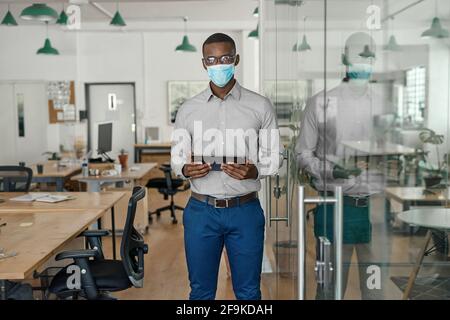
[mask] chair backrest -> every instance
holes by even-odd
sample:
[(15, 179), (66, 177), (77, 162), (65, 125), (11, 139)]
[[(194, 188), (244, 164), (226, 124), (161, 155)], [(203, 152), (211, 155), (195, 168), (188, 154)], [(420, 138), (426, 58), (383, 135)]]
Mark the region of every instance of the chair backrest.
[(172, 173), (171, 166), (166, 164), (164, 164), (160, 166), (160, 171), (161, 169), (164, 173), (164, 174), (166, 181), (167, 189), (171, 191), (172, 191), (173, 187), (172, 182)]
[(148, 250), (147, 246), (144, 242), (144, 238), (134, 227), (134, 222), (138, 201), (144, 198), (145, 194), (145, 188), (141, 186), (133, 187), (133, 193), (128, 202), (127, 215), (121, 243), (121, 255), (122, 261), (130, 281), (135, 287), (143, 287), (144, 271), (144, 254), (146, 254)]
[(0, 166), (0, 191), (5, 192), (28, 192), (29, 190), (33, 174), (32, 169), (22, 166)]

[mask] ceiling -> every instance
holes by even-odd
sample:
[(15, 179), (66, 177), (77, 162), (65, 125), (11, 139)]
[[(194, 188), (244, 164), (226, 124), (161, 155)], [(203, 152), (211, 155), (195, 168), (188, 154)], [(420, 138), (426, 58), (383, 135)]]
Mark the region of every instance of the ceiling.
[[(252, 14), (253, 10), (258, 4), (258, 0), (120, 0), (120, 10), (126, 21), (137, 21), (142, 22), (167, 19), (186, 16), (192, 21), (206, 22), (211, 21), (246, 21), (250, 23), (257, 23)], [(366, 15), (366, 10), (369, 5), (374, 4), (379, 5), (382, 9), (382, 18), (421, 0), (328, 0), (328, 20), (333, 21), (342, 21), (359, 20)], [(63, 4), (74, 3), (82, 4), (82, 20), (89, 22), (96, 21), (101, 22), (110, 20), (107, 16), (90, 3), (96, 3), (110, 13), (114, 13), (117, 1), (105, 0), (0, 0), (0, 16), (6, 9), (6, 4), (10, 3), (13, 14), (19, 15), (21, 10), (28, 4), (35, 2), (46, 2), (59, 12)], [(396, 26), (406, 23), (428, 24), (436, 13), (435, 0), (423, 0), (422, 2), (399, 14), (395, 18)], [(308, 20), (324, 21), (324, 0), (305, 0), (303, 6), (295, 7), (284, 5), (277, 6), (277, 12), (285, 12), (285, 15), (295, 19), (308, 15)], [(438, 0), (438, 14), (443, 22), (450, 26), (450, 22), (447, 17), (450, 17), (450, 0)], [(268, 4), (273, 0), (265, 0)]]
[[(126, 21), (145, 21), (175, 17), (180, 17), (187, 16), (190, 21), (256, 21), (252, 14), (254, 9), (259, 3), (255, 0), (162, 0), (120, 0), (120, 12)], [(93, 21), (109, 21), (109, 18), (92, 4), (96, 4), (110, 13), (114, 13), (116, 9), (116, 1), (106, 0), (72, 0), (69, 2), (80, 4), (82, 9), (82, 21), (92, 22)], [(34, 2), (39, 2), (39, 0), (32, 1), (28, 0), (0, 0), (0, 12), (5, 11), (7, 2), (11, 4), (11, 11), (15, 14), (19, 15), (21, 10), (27, 5)], [(69, 1), (59, 0), (41, 0), (49, 5), (59, 12), (64, 4), (68, 5)]]

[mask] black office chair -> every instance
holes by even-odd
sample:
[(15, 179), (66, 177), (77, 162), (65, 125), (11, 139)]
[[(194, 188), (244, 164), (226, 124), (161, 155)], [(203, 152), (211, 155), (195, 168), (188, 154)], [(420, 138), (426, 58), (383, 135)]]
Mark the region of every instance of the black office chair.
[[(48, 289), (48, 293), (54, 294), (59, 298), (76, 298), (81, 297), (89, 299), (113, 299), (108, 292), (120, 291), (125, 290), (133, 286), (139, 288), (143, 287), (144, 273), (144, 256), (148, 251), (148, 247), (144, 242), (142, 235), (134, 228), (134, 220), (138, 201), (145, 197), (145, 188), (139, 186), (134, 188), (128, 204), (127, 216), (121, 243), (121, 256), (122, 260), (106, 260), (103, 256), (100, 239), (109, 232), (101, 230), (92, 230), (86, 232), (82, 235), (92, 240), (89, 243), (92, 249), (68, 251), (59, 253), (56, 257), (57, 261), (65, 259), (73, 259), (74, 263), (63, 268), (54, 276)], [(69, 286), (74, 273), (74, 266), (80, 268), (80, 287)], [(97, 243), (92, 239), (96, 239)]]
[(146, 186), (147, 188), (151, 188), (158, 189), (158, 192), (164, 195), (164, 199), (167, 200), (170, 196), (170, 204), (166, 206), (157, 209), (153, 212), (149, 212), (149, 221), (152, 222), (152, 215), (155, 214), (159, 217), (162, 212), (168, 210), (170, 211), (173, 225), (174, 224), (178, 223), (175, 213), (176, 210), (184, 211), (184, 208), (175, 204), (173, 198), (176, 193), (186, 191), (190, 186), (188, 182), (182, 179), (174, 178), (172, 176), (172, 171), (170, 165), (164, 164), (158, 168), (164, 172), (164, 178), (154, 178), (149, 180)]
[(29, 190), (33, 174), (32, 169), (22, 166), (0, 166), (0, 192), (28, 192)]

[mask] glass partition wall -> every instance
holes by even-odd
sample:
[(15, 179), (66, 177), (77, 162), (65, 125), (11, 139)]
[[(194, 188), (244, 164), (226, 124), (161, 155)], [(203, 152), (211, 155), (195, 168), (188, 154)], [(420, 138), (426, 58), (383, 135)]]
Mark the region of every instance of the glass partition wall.
[(448, 205), (449, 100), (450, 26), (446, 18), (450, 13), (450, 2), (442, 0), (314, 0), (307, 1), (285, 0), (261, 0), (260, 5), (261, 86), (265, 95), (271, 99), (276, 110), (286, 153), (279, 175), (266, 182), (267, 224), (266, 249), (268, 260), (262, 280), (269, 299), (450, 299), (450, 268), (448, 264), (450, 211), (446, 209)]

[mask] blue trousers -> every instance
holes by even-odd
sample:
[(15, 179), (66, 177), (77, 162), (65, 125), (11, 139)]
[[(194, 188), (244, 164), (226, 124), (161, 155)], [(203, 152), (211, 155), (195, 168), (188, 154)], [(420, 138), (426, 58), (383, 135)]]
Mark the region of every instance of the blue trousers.
[(230, 265), (233, 288), (236, 298), (244, 300), (257, 300), (261, 299), (260, 285), (264, 238), (265, 217), (258, 198), (230, 208), (216, 208), (211, 205), (191, 197), (188, 202), (183, 215), (185, 249), (191, 290), (190, 295), (190, 300), (210, 300), (215, 299), (220, 261), (224, 245), (226, 249)]

